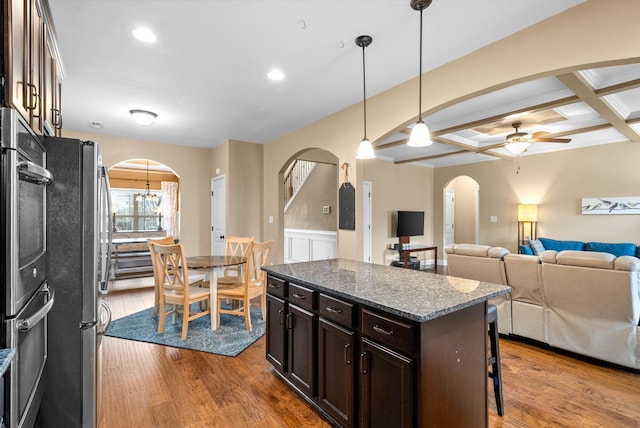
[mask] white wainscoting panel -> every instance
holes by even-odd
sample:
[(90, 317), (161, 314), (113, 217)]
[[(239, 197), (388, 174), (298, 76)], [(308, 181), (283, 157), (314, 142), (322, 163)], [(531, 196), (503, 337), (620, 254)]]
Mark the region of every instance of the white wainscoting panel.
[(337, 254), (337, 231), (332, 231), (293, 229), (285, 229), (284, 234), (285, 243), (284, 250), (284, 255), (285, 263), (319, 260), (335, 258)]

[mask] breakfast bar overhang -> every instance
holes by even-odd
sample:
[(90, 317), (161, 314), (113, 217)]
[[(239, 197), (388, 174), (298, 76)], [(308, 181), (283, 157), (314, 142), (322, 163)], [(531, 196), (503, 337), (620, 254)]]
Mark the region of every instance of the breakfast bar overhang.
[(300, 393), (335, 425), (346, 427), (394, 426), (443, 427), (449, 426), (486, 427), (488, 423), (487, 404), (487, 325), (486, 314), (487, 300), (510, 292), (510, 287), (501, 285), (343, 259), (325, 260), (263, 267), (267, 274), (267, 359), (281, 378)]

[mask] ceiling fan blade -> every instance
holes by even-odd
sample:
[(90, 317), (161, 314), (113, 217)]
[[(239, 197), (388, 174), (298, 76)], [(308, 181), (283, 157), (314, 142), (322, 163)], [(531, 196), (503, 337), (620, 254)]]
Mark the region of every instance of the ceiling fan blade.
[(532, 133), (530, 138), (534, 139), (539, 138), (543, 138), (551, 133), (544, 131), (537, 131), (539, 132)]
[(528, 140), (528, 142), (549, 143), (568, 143), (572, 140), (571, 139), (565, 138), (533, 138)]

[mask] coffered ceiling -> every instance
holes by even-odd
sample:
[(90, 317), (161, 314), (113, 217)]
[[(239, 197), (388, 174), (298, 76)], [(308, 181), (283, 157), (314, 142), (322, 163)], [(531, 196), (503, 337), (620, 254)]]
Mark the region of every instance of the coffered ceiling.
[(557, 75), (519, 84), (477, 97), (444, 109), (424, 118), (431, 131), (433, 146), (418, 148), (405, 146), (411, 129), (405, 129), (375, 144), (376, 156), (399, 163), (415, 163), (436, 167), (455, 165), (499, 158), (506, 159), (515, 157), (504, 146), (505, 138), (514, 131), (513, 122), (522, 122), (519, 131), (530, 134), (543, 133), (544, 138), (570, 138), (570, 143), (531, 143), (525, 152), (518, 156), (628, 141), (640, 141), (640, 64), (626, 64)]

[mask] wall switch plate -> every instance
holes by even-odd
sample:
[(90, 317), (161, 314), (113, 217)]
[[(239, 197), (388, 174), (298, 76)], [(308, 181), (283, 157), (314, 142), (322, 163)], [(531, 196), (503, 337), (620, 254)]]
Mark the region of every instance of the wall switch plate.
[(269, 216), (268, 219), (269, 223), (272, 224), (273, 224), (274, 220), (274, 217), (273, 216)]
[(331, 207), (329, 206), (323, 206), (323, 214), (329, 214), (331, 210)]
[(495, 223), (497, 223), (497, 216), (491, 216), (490, 218), (490, 222)]

